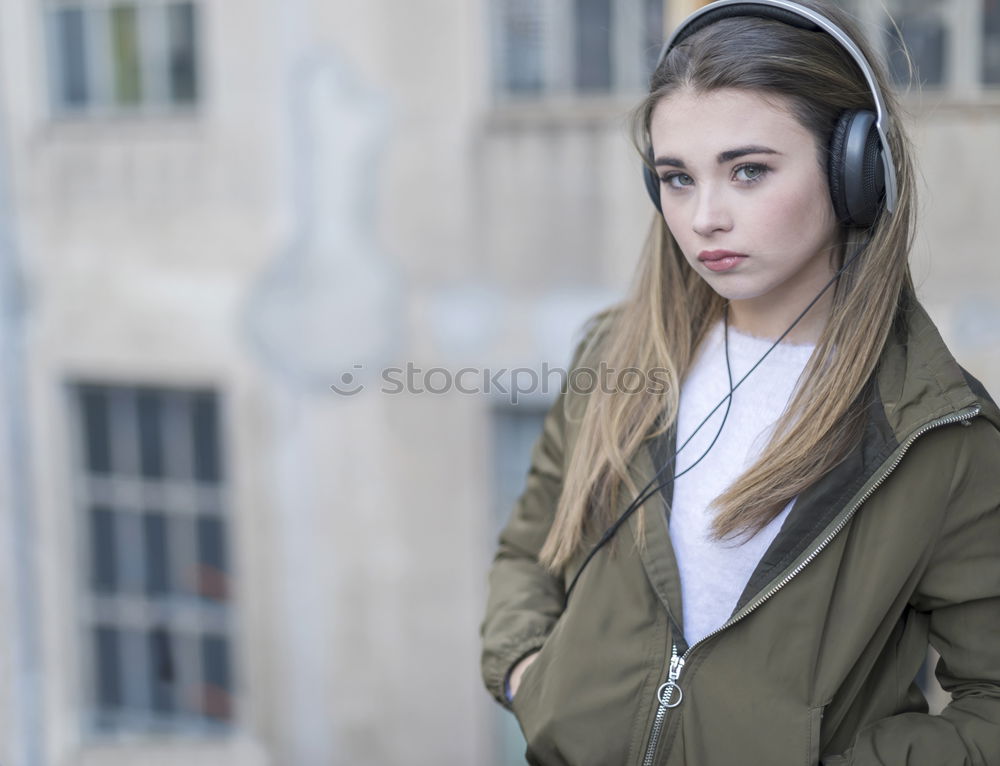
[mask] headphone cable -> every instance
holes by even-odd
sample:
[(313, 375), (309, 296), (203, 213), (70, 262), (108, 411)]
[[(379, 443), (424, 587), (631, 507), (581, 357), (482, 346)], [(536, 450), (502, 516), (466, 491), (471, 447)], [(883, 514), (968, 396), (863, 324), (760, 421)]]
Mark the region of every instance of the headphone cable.
[[(656, 472), (625, 510), (605, 531), (579, 567), (565, 593), (564, 606), (568, 600), (581, 574), (598, 550), (611, 539), (624, 522), (643, 504), (655, 494), (691, 470), (707, 456), (718, 440), (730, 412), (733, 394), (792, 330), (867, 247), (871, 240), (869, 233), (851, 256), (847, 258), (825, 285), (752, 367), (733, 386), (728, 347), (728, 303), (724, 313), (726, 359), (730, 390), (698, 425), (667, 461)], [(653, 486), (664, 471), (675, 463), (680, 452), (723, 405), (727, 407), (717, 432), (708, 447), (697, 460), (684, 470), (658, 485)]]

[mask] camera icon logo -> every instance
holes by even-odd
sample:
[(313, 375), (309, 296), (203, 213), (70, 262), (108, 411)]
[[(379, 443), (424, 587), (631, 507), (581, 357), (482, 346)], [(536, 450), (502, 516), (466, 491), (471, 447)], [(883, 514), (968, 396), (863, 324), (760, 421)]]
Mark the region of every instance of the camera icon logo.
[[(330, 388), (337, 393), (344, 396), (352, 396), (364, 390), (365, 386), (358, 381), (358, 376), (353, 373), (348, 371), (343, 373), (340, 377), (340, 382), (331, 384)], [(361, 370), (365, 367), (360, 364), (354, 364), (352, 369), (357, 370)]]

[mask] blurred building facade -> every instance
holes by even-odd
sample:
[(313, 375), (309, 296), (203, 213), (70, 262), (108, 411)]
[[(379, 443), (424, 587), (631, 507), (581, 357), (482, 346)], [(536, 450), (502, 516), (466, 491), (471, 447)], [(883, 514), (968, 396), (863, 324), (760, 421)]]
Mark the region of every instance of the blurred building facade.
[[(478, 674), (478, 628), (495, 534), (522, 484), (528, 451), (559, 380), (514, 395), (510, 387), (565, 362), (584, 317), (622, 296), (651, 216), (625, 126), (665, 33), (699, 3), (692, 0), (451, 0), (350, 3), (343, 0), (5, 0), (0, 6), (0, 272), (3, 360), (0, 384), (0, 582), (0, 762), (12, 766), (432, 764), (518, 763), (517, 726), (483, 693)], [(993, 390), (1000, 390), (998, 262), (986, 222), (1000, 199), (1000, 177), (988, 162), (1000, 144), (1000, 2), (990, 0), (889, 1), (897, 27), (870, 3), (843, 1), (860, 16), (902, 81), (909, 76), (896, 42), (908, 43), (923, 91), (908, 98), (923, 181), (920, 237), (912, 259), (921, 294), (959, 358)], [(450, 385), (462, 368), (498, 374), (466, 377), (466, 393)]]

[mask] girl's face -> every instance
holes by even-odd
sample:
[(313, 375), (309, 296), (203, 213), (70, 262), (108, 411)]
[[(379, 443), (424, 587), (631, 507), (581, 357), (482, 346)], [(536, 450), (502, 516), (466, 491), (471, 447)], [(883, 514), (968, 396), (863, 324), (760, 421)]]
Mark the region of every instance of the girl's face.
[(650, 131), (665, 221), (691, 267), (718, 293), (738, 306), (756, 310), (802, 310), (834, 273), (831, 255), (837, 240), (838, 227), (825, 175), (820, 168), (815, 137), (792, 116), (784, 98), (745, 90), (723, 89), (702, 93), (684, 89), (661, 99), (653, 111)]

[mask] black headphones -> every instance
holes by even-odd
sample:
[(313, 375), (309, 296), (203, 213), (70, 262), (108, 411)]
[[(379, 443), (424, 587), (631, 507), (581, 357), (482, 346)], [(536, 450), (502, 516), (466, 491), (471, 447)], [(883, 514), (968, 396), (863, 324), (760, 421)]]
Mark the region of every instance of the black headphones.
[[(799, 28), (828, 33), (850, 54), (863, 73), (873, 96), (876, 110), (848, 110), (839, 117), (830, 141), (828, 172), (830, 190), (836, 215), (843, 225), (855, 227), (870, 227), (877, 218), (883, 201), (889, 214), (895, 209), (897, 198), (896, 174), (887, 135), (889, 120), (884, 100), (871, 67), (853, 40), (839, 27), (820, 13), (789, 0), (718, 0), (695, 12), (682, 22), (661, 49), (657, 69), (671, 49), (698, 31), (727, 17), (756, 17), (776, 20)], [(660, 198), (660, 179), (653, 167), (652, 147), (648, 147), (643, 170), (645, 186), (655, 207), (662, 213)]]

